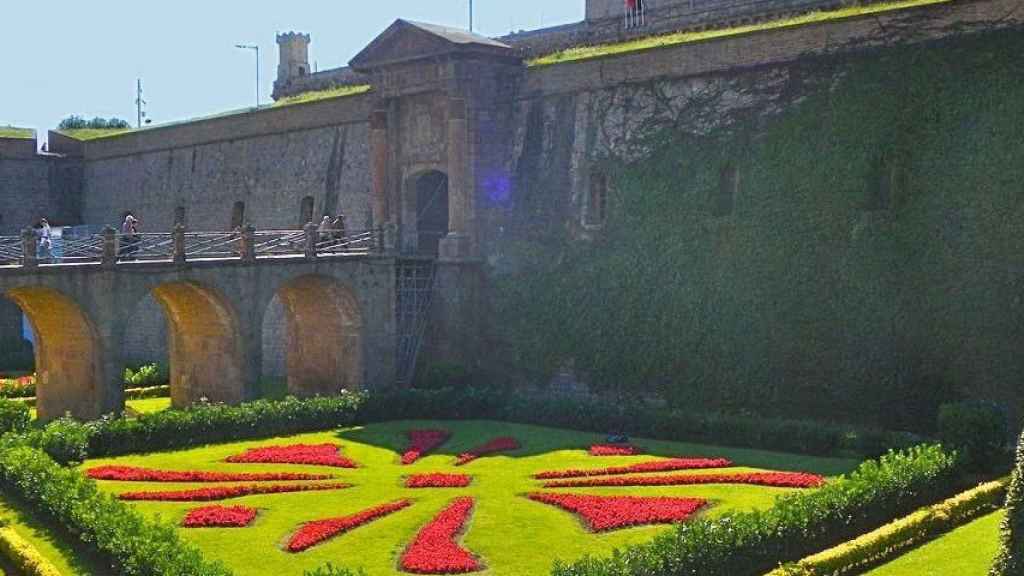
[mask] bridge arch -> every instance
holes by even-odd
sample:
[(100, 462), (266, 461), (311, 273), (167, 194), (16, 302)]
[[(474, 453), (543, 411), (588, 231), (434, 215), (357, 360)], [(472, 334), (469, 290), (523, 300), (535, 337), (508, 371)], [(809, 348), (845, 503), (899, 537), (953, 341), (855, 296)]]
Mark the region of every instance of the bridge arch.
[(275, 299), (280, 303), (286, 329), (276, 337), (284, 339), (283, 354), (288, 393), (300, 397), (335, 395), (342, 390), (358, 390), (363, 388), (363, 316), (359, 301), (353, 289), (339, 280), (319, 274), (308, 274), (291, 279), (281, 284), (267, 308), (273, 308)]
[(4, 295), (15, 303), (27, 316), (35, 336), (35, 358), (37, 379), (36, 404), (38, 418), (45, 422), (62, 416), (68, 412), (81, 419), (91, 419), (100, 417), (107, 406), (103, 386), (106, 382), (102, 352), (102, 343), (95, 325), (80, 305), (65, 293), (49, 287), (19, 287), (7, 291)]
[(245, 351), (235, 310), (218, 291), (195, 282), (187, 281), (161, 284), (152, 289), (152, 293), (163, 309), (168, 322), (168, 352), (172, 406), (185, 407), (205, 398), (212, 402), (237, 403), (245, 399), (247, 389)]

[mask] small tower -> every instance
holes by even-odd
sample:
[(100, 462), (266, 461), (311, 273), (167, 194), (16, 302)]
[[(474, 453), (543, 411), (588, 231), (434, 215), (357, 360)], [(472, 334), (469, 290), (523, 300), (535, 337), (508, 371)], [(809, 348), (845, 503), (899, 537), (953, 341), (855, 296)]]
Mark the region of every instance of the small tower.
[(305, 76), (310, 72), (308, 48), (311, 37), (307, 34), (289, 32), (277, 35), (277, 42), (279, 46), (279, 60), (277, 84), (284, 86), (294, 79)]

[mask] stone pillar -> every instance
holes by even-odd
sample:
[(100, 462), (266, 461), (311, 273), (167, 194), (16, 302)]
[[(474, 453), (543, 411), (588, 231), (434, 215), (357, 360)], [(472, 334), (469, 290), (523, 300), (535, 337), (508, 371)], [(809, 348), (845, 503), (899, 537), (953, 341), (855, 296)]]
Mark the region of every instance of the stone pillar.
[(184, 264), (186, 261), (185, 234), (185, 226), (179, 222), (174, 227), (172, 234), (172, 258), (175, 264)]
[(312, 222), (308, 222), (303, 228), (305, 235), (305, 258), (308, 260), (316, 260), (316, 245), (318, 241), (318, 236), (317, 227)]
[(459, 98), (450, 98), (448, 104), (449, 108), (447, 134), (449, 193), (449, 234), (441, 240), (439, 250), (442, 259), (462, 259), (471, 257), (471, 240), (468, 227), (471, 205), (470, 199), (474, 188), (469, 178), (469, 138), (467, 120), (467, 109), (466, 100)]
[(38, 250), (36, 233), (30, 228), (24, 228), (21, 235), (23, 253), (22, 256), (22, 266), (29, 268), (33, 268), (38, 265), (37, 250)]
[(102, 239), (102, 250), (101, 265), (106, 268), (112, 268), (116, 265), (118, 253), (118, 246), (117, 233), (114, 228), (107, 226), (101, 231)]
[(253, 263), (256, 259), (255, 248), (255, 227), (249, 223), (242, 228), (241, 237), (241, 246), (240, 255), (243, 262)]
[[(374, 225), (381, 229), (385, 228), (393, 219), (388, 210), (388, 153), (387, 130), (387, 110), (379, 109), (373, 112), (371, 118), (371, 133), (370, 137), (371, 157), (373, 176), (373, 188), (372, 209)], [(383, 249), (388, 250), (394, 248), (394, 244), (385, 244)]]

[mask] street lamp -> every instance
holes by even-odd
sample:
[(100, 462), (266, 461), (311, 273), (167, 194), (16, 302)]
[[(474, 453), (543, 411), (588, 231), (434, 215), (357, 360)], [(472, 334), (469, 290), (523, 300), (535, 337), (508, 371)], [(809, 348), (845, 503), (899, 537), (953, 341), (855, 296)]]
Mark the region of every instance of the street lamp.
[(259, 45), (252, 45), (236, 44), (235, 47), (241, 49), (250, 49), (255, 51), (256, 57), (256, 107), (258, 110), (260, 103), (260, 70)]

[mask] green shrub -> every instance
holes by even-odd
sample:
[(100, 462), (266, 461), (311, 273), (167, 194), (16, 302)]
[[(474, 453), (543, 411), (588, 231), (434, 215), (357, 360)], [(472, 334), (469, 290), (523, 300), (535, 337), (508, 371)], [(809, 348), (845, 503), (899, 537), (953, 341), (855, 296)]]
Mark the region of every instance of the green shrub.
[(365, 576), (365, 573), (362, 569), (357, 572), (346, 568), (336, 567), (329, 563), (311, 571), (305, 571), (303, 576)]
[(7, 398), (27, 398), (36, 396), (36, 380), (35, 375), (14, 378), (0, 379), (0, 397)]
[(55, 460), (63, 464), (84, 461), (89, 455), (89, 441), (93, 434), (93, 426), (79, 422), (69, 416), (65, 416), (49, 423), (41, 430), (35, 431), (29, 436), (29, 441), (33, 446), (42, 450)]
[(71, 115), (60, 122), (58, 126), (58, 130), (100, 129), (118, 129), (129, 128), (130, 124), (126, 120), (115, 118), (106, 119), (99, 117), (95, 117), (91, 120), (87, 120), (81, 116), (75, 115)]
[(1023, 431), (1017, 446), (1016, 462), (1006, 500), (1006, 516), (1002, 522), (1000, 533), (1001, 544), (999, 553), (990, 572), (990, 576), (1024, 576), (1024, 433)]
[(95, 483), (75, 470), (63, 468), (41, 451), (30, 447), (7, 442), (0, 450), (0, 483), (6, 489), (18, 494), (46, 518), (62, 526), (106, 560), (121, 576), (230, 576), (230, 572), (220, 564), (207, 562), (197, 550), (181, 541), (172, 525), (149, 521), (129, 506), (106, 494), (101, 493)]
[(955, 489), (956, 457), (936, 446), (920, 446), (907, 451), (890, 453), (875, 461), (866, 462), (850, 475), (828, 483), (822, 489), (780, 497), (772, 509), (729, 513), (715, 519), (702, 518), (685, 524), (649, 543), (631, 546), (618, 551), (609, 558), (587, 557), (571, 564), (555, 563), (554, 576), (640, 576), (657, 575), (752, 576), (764, 574), (782, 562), (795, 561), (811, 553), (839, 543), (905, 515), (920, 506), (951, 494)]
[(164, 385), (168, 384), (169, 379), (165, 370), (159, 364), (154, 363), (143, 365), (134, 369), (130, 367), (125, 367), (123, 379), (126, 388), (144, 388)]
[(994, 403), (974, 400), (942, 405), (939, 411), (938, 422), (939, 439), (946, 445), (959, 451), (965, 464), (975, 470), (990, 471), (1006, 462), (1006, 440), (1009, 435), (1008, 417), (1004, 410)]
[(170, 396), (170, 385), (159, 385), (155, 386), (140, 388), (129, 388), (125, 390), (125, 400), (153, 398), (162, 398)]
[(0, 400), (0, 434), (11, 432), (23, 432), (28, 429), (31, 423), (31, 414), (28, 406), (23, 402), (8, 400)]

